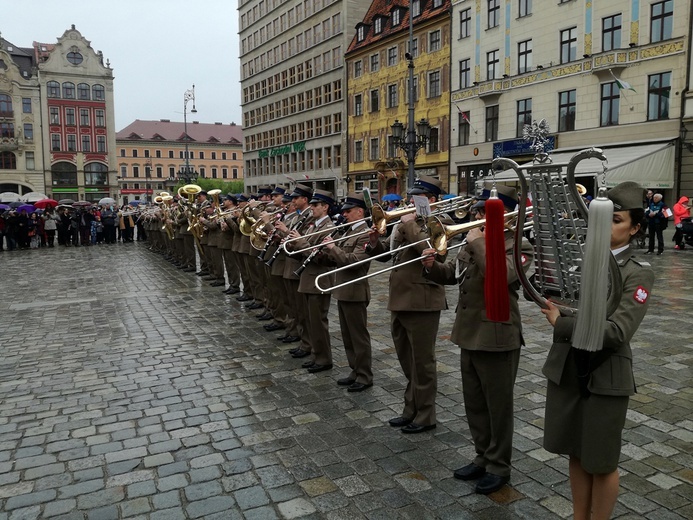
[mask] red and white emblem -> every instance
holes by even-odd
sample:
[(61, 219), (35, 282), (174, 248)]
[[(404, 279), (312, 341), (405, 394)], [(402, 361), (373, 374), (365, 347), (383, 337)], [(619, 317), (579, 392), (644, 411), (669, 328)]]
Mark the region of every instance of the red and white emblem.
[(638, 303), (642, 304), (646, 303), (646, 302), (649, 297), (649, 292), (644, 287), (640, 286), (638, 286), (633, 295), (633, 297)]
[(521, 265), (523, 265), (523, 266), (527, 263), (528, 259), (526, 255), (525, 254), (521, 254)]

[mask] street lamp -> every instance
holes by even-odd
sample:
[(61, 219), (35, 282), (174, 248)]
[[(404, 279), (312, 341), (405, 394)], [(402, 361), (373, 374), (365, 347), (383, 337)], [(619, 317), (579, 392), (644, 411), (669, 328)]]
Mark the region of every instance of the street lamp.
[(183, 181), (186, 184), (190, 184), (193, 180), (197, 178), (197, 174), (191, 166), (189, 159), (189, 141), (190, 139), (187, 132), (187, 105), (189, 101), (192, 101), (192, 106), (191, 113), (197, 113), (195, 106), (195, 87), (193, 83), (192, 89), (185, 90), (184, 97), (184, 112), (185, 156), (185, 165), (178, 173), (179, 180)]
[(409, 79), (408, 92), (409, 96), (408, 113), (408, 123), (406, 129), (402, 123), (396, 120), (391, 126), (394, 144), (405, 152), (408, 164), (408, 176), (407, 181), (409, 189), (413, 186), (415, 178), (415, 159), (419, 149), (425, 147), (429, 140), (430, 136), (430, 125), (428, 121), (422, 118), (418, 123), (415, 123), (415, 117), (414, 106), (415, 96), (413, 52), (414, 48), (413, 28), (414, 18), (412, 6), (410, 4), (409, 15), (409, 52), (405, 53), (405, 57), (408, 61), (408, 73)]
[(148, 159), (145, 164), (145, 192), (146, 190), (145, 199), (145, 203), (151, 203), (152, 199), (150, 189), (150, 184), (152, 175), (151, 174), (152, 163), (151, 159)]

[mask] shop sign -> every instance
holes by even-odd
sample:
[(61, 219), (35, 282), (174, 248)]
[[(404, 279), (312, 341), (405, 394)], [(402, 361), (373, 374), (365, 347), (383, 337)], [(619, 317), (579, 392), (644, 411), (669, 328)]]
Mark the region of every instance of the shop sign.
[(305, 151), (305, 141), (300, 142), (296, 142), (291, 144), (278, 147), (260, 150), (258, 154), (259, 158), (265, 158), (273, 156), (282, 155), (287, 154), (293, 152), (300, 152)]

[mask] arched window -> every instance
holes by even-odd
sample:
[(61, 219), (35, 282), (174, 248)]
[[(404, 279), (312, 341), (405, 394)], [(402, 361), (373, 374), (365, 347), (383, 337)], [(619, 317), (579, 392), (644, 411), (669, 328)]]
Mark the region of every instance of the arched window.
[(78, 92), (78, 99), (83, 100), (90, 100), (90, 94), (91, 90), (89, 85), (85, 83), (80, 83), (77, 88)]
[(0, 116), (7, 117), (13, 117), (12, 99), (9, 95), (5, 94), (0, 94)]
[(60, 84), (56, 81), (50, 81), (46, 83), (47, 87), (47, 96), (50, 98), (60, 98)]
[(108, 185), (108, 167), (101, 163), (94, 163), (87, 163), (84, 168), (85, 176), (85, 185)]
[(76, 165), (66, 162), (59, 162), (51, 166), (52, 184), (59, 186), (77, 186), (77, 169)]
[(16, 157), (14, 153), (6, 151), (7, 152), (0, 152), (0, 169), (9, 169), (13, 170), (16, 169)]
[(63, 98), (66, 99), (75, 99), (75, 87), (74, 83), (70, 82), (66, 82), (62, 84), (63, 94)]
[(105, 100), (105, 90), (103, 85), (97, 84), (92, 87), (92, 94), (93, 100), (98, 100), (102, 101)]

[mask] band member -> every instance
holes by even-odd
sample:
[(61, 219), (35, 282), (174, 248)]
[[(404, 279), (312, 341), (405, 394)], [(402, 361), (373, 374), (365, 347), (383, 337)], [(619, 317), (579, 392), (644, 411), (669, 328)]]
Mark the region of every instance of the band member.
[[(485, 233), (481, 226), (467, 232), (466, 245), (461, 248), (455, 263), (442, 263), (434, 260), (435, 249), (424, 249), (422, 261), (427, 272), (426, 278), (445, 285), (459, 284), (459, 296), (456, 317), (450, 339), (461, 348), (461, 370), (466, 416), (475, 447), (476, 456), (472, 463), (453, 472), (456, 479), (467, 480), (480, 479), (476, 487), (476, 493), (487, 494), (497, 491), (510, 480), (513, 428), (513, 392), (520, 356), (520, 347), (524, 344), (518, 303), (519, 282), (514, 268), (513, 249), (513, 231), (505, 230), (505, 246), (510, 313), (509, 322), (494, 322), (486, 319), (486, 305), (484, 289), (486, 269), (486, 254)], [(513, 188), (498, 186), (498, 196), (503, 202), (507, 210), (514, 210), (517, 205), (517, 194)], [(471, 210), (477, 220), (485, 219), (485, 204), (490, 192), (486, 190)], [(523, 240), (523, 266), (526, 271), (531, 264), (533, 252), (530, 242)]]
[[(419, 433), (436, 428), (436, 417), (435, 402), (437, 390), (437, 380), (435, 346), (441, 311), (447, 308), (444, 287), (423, 277), (422, 265), (413, 262), (391, 271), (389, 282), (389, 297), (388, 308), (391, 312), (391, 331), (399, 362), (407, 380), (402, 415), (389, 420), (389, 424), (394, 427), (401, 427), (403, 433)], [(424, 219), (412, 213), (403, 216), (393, 235), (392, 243), (395, 247), (420, 241), (429, 238)], [(426, 196), (431, 203), (436, 201), (442, 190), (441, 180), (423, 175), (415, 183), (410, 195)], [(395, 265), (420, 256), (426, 245), (422, 243), (395, 254)], [(380, 241), (378, 232), (373, 228), (369, 236), (369, 244), (366, 249), (369, 254), (375, 255), (385, 252), (387, 245)]]
[(602, 351), (592, 352), (572, 348), (574, 317), (561, 315), (559, 309), (550, 303), (547, 310), (542, 311), (553, 328), (553, 343), (542, 372), (548, 380), (545, 419), (544, 448), (549, 452), (569, 455), (569, 469), (575, 520), (610, 518), (617, 499), (619, 487), (618, 463), (621, 449), (621, 435), (625, 422), (629, 398), (635, 392), (630, 341), (646, 314), (654, 281), (654, 274), (647, 263), (636, 260), (630, 242), (638, 235), (644, 216), (641, 199), (643, 190), (634, 182), (624, 182), (609, 191), (608, 196), (615, 205), (611, 230), (611, 253), (616, 257), (622, 280), (622, 294), (617, 309), (607, 318)]
[(268, 254), (274, 255), (279, 243), (272, 238), (275, 234), (274, 224), (283, 219), (287, 212), (286, 203), (282, 201), (286, 190), (281, 186), (276, 186), (271, 193), (272, 199), (271, 210), (262, 217), (265, 222), (264, 229), (267, 235), (268, 242), (264, 249), (260, 251), (258, 258), (267, 286), (267, 301), (269, 318), (261, 316), (259, 319), (263, 321), (271, 318), (272, 322), (263, 326), (268, 332), (284, 328), (287, 314), (285, 302), (284, 286), (282, 277), (283, 265), (277, 267), (273, 274), (274, 265), (267, 265), (266, 260)]
[[(199, 276), (209, 276), (210, 272), (207, 259), (204, 252), (207, 241), (206, 233), (202, 233), (203, 229), (201, 227), (198, 229), (199, 237), (198, 243), (200, 250), (200, 270), (196, 274)], [(196, 195), (197, 211), (198, 215), (204, 215), (203, 207), (205, 207), (210, 204), (207, 200), (207, 192), (203, 190)], [(197, 224), (201, 226), (201, 224)]]
[[(367, 278), (335, 290), (333, 294), (338, 301), (338, 310), (342, 337), (346, 355), (351, 371), (349, 375), (336, 381), (338, 385), (347, 387), (348, 392), (359, 392), (373, 386), (371, 341), (367, 321), (367, 309), (370, 299), (370, 288)], [(325, 260), (329, 264), (341, 267), (369, 258), (365, 250), (368, 239), (366, 217), (367, 209), (362, 194), (350, 194), (340, 210), (347, 223), (352, 224), (340, 238), (337, 245), (331, 237), (324, 239), (326, 251)], [(337, 273), (335, 281), (336, 285), (365, 276), (368, 272), (370, 263), (364, 263), (351, 269), (346, 269)]]
[[(251, 308), (263, 309), (260, 315), (255, 316), (261, 320), (268, 320), (273, 318), (269, 310), (269, 293), (268, 289), (269, 281), (268, 282), (269, 274), (264, 265), (259, 259), (262, 250), (254, 248), (251, 243), (249, 254), (249, 271), (251, 275), (251, 283), (254, 283), (254, 294), (257, 305), (248, 307)], [(261, 206), (256, 206), (251, 213), (253, 221), (258, 221), (265, 211), (273, 212), (275, 207), (272, 204), (272, 186), (264, 185), (258, 188), (258, 201), (264, 205), (264, 211)]]
[[(243, 282), (243, 294), (235, 299), (240, 302), (253, 301), (255, 296), (253, 292), (254, 288), (252, 284), (248, 268), (248, 256), (251, 247), (249, 237), (241, 233), (240, 233), (239, 237), (238, 256), (240, 260), (241, 277)], [(239, 207), (242, 211), (250, 201), (250, 197), (249, 194), (243, 193), (237, 197), (239, 202)], [(240, 226), (240, 217), (238, 222)]]
[(222, 210), (226, 214), (218, 219), (221, 231), (221, 235), (218, 241), (218, 246), (222, 253), (222, 259), (229, 285), (223, 292), (230, 295), (240, 292), (240, 272), (237, 264), (237, 260), (233, 251), (234, 233), (233, 211), (237, 206), (237, 199), (232, 194), (228, 194), (221, 200)]

